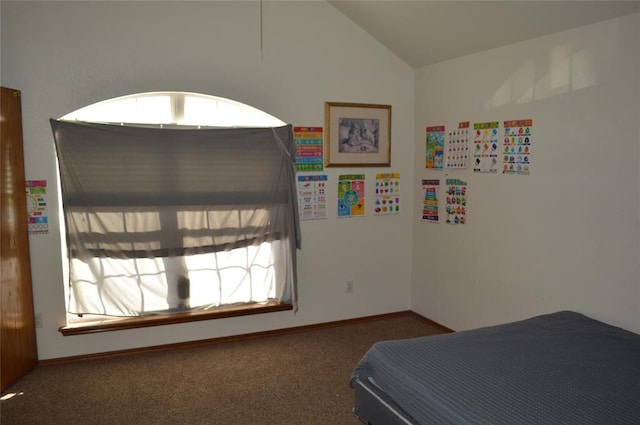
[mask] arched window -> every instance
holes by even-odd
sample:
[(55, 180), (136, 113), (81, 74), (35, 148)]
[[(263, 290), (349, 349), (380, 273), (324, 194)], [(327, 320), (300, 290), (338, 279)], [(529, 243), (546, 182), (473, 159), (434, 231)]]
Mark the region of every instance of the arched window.
[(295, 304), (295, 252), (300, 243), (292, 157), (294, 150), (291, 128), (276, 118), (252, 107), (227, 99), (190, 93), (154, 92), (121, 97), (88, 106), (51, 122), (58, 154), (69, 261), (69, 294), (68, 311), (72, 316), (95, 315), (126, 317), (175, 312), (207, 311), (223, 306), (271, 302)]
[(284, 122), (258, 109), (236, 101), (224, 98), (194, 93), (180, 92), (149, 92), (124, 96), (99, 102), (80, 109), (63, 116), (61, 120), (128, 125), (171, 126), (211, 127), (221, 128), (276, 127), (287, 125)]

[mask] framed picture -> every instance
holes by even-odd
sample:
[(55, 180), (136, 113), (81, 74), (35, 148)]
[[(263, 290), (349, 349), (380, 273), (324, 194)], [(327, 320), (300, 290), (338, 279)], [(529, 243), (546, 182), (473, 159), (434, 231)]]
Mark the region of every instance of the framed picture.
[(389, 167), (391, 163), (391, 105), (325, 102), (325, 146), (326, 167)]

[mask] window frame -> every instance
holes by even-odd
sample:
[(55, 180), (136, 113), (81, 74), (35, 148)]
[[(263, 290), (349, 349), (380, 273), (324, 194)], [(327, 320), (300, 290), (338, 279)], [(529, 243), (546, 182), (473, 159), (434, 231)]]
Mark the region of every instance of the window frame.
[[(295, 309), (292, 303), (269, 301), (265, 303), (249, 303), (241, 305), (225, 306), (219, 306), (212, 310), (198, 311), (187, 311), (176, 313), (158, 314), (129, 317), (111, 317), (99, 315), (85, 315), (75, 320), (69, 320), (74, 314), (69, 312), (66, 304), (67, 323), (58, 330), (65, 336), (145, 327), (190, 322), (291, 310)], [(179, 92), (152, 92), (128, 95), (96, 103), (63, 116), (60, 120), (73, 121), (95, 122), (125, 125), (125, 121), (109, 119), (104, 120), (88, 119), (87, 111), (98, 106), (103, 106), (110, 102), (157, 96), (169, 96), (171, 108), (171, 122), (156, 123), (144, 122), (126, 122), (127, 126), (171, 128), (221, 128), (256, 127), (255, 123), (244, 123), (237, 121), (227, 126), (213, 125), (201, 125), (192, 123), (184, 124), (185, 100), (190, 97), (213, 99), (240, 107), (245, 107), (255, 115), (264, 114), (264, 122), (270, 122), (274, 125), (286, 125), (285, 123), (270, 115), (250, 106), (228, 99), (195, 93)], [(69, 292), (69, 286), (65, 284), (65, 294)], [(60, 228), (64, 235), (64, 222)]]

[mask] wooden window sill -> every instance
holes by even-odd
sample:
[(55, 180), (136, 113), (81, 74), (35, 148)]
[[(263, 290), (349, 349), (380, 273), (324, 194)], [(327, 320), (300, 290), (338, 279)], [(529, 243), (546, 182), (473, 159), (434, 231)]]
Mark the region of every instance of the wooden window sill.
[(239, 306), (219, 307), (213, 310), (203, 311), (191, 311), (167, 314), (158, 314), (127, 318), (118, 318), (98, 319), (94, 321), (88, 321), (73, 323), (59, 328), (59, 330), (64, 336), (68, 336), (113, 331), (191, 322), (217, 319), (292, 310), (293, 305), (272, 301), (265, 303), (253, 303)]

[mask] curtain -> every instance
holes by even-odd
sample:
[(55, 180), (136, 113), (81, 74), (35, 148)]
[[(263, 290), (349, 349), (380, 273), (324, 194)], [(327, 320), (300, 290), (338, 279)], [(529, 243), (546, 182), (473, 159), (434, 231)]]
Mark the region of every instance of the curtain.
[[(291, 127), (206, 129), (152, 128), (51, 120), (59, 167), (69, 263), (69, 311), (73, 313), (129, 316), (176, 308), (194, 307), (186, 303), (195, 290), (201, 294), (199, 308), (208, 308), (223, 304), (262, 301), (273, 298), (296, 305), (296, 249), (301, 248), (293, 158), (295, 148)], [(271, 291), (258, 290), (257, 281), (270, 281)]]

